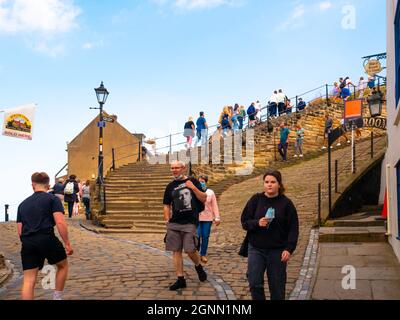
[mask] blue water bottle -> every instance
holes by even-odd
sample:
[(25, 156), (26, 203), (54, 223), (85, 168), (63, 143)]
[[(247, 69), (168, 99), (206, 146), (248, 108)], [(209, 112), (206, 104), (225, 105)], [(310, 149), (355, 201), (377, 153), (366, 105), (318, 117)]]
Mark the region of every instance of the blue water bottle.
[(275, 209), (271, 207), (267, 210), (267, 211), (265, 215), (265, 218), (267, 218), (269, 222), (267, 227), (269, 227), (275, 217)]

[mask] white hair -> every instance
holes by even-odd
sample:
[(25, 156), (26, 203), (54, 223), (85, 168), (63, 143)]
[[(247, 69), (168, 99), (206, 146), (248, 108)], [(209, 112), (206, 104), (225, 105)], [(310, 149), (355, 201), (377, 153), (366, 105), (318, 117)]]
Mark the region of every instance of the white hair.
[(171, 166), (175, 164), (178, 165), (179, 165), (184, 168), (186, 167), (186, 164), (182, 161), (178, 160), (174, 160), (171, 164)]

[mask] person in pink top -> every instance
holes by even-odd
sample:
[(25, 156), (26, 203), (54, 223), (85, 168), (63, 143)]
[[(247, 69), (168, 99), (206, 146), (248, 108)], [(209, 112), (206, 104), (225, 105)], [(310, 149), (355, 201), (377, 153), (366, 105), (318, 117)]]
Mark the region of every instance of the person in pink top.
[(217, 227), (220, 223), (220, 215), (218, 206), (215, 194), (213, 190), (207, 188), (208, 177), (205, 175), (200, 175), (198, 179), (203, 189), (207, 195), (207, 199), (205, 203), (205, 207), (204, 211), (200, 212), (199, 217), (199, 224), (197, 230), (199, 240), (200, 254), (202, 262), (207, 263), (208, 259), (206, 255), (207, 253), (209, 238), (213, 221), (215, 221)]

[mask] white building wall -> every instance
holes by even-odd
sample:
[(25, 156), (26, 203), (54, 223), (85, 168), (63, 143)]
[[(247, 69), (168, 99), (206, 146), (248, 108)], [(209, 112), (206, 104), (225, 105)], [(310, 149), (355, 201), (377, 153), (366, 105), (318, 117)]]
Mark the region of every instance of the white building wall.
[(399, 124), (400, 116), (400, 106), (396, 108), (395, 86), (396, 82), (395, 73), (395, 43), (394, 22), (397, 6), (400, 0), (387, 0), (387, 109), (388, 119), (387, 123), (388, 143), (388, 148), (386, 158), (386, 165), (388, 166), (386, 170), (387, 174), (389, 192), (388, 193), (389, 200), (388, 204), (389, 216), (388, 220), (389, 232), (389, 242), (392, 246), (399, 260), (400, 260), (400, 246), (398, 222), (397, 192), (397, 185), (396, 166), (400, 160), (400, 128)]

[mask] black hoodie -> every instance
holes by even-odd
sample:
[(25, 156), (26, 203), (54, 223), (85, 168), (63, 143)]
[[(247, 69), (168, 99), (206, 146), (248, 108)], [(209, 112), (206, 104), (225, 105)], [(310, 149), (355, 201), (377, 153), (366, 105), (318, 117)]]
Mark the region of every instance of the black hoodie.
[[(299, 225), (297, 212), (295, 207), (290, 199), (283, 195), (279, 195), (273, 198), (269, 198), (263, 193), (257, 193), (250, 198), (242, 213), (241, 220), (243, 228), (249, 232), (249, 241), (252, 246), (262, 249), (280, 249), (289, 251), (292, 254), (295, 250), (297, 245), (299, 233)], [(275, 208), (275, 217), (267, 227), (259, 227), (259, 220), (264, 217), (269, 208)]]

